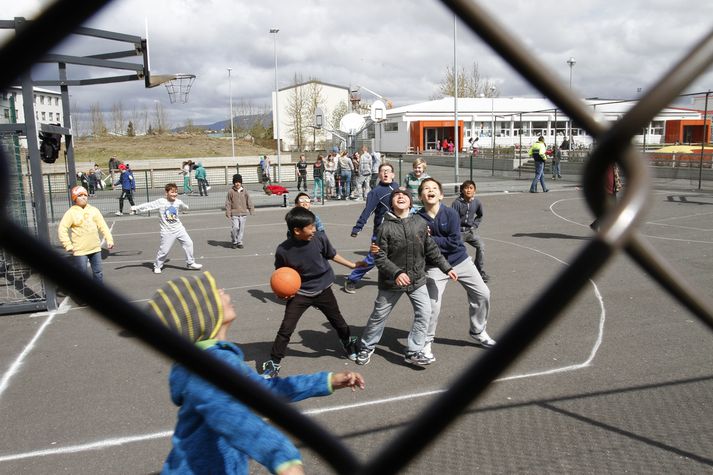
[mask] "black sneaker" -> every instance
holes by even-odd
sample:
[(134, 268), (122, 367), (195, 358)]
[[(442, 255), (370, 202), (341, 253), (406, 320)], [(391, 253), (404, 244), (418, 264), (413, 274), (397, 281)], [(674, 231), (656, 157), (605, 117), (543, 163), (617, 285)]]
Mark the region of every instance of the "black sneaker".
[(242, 243), (238, 243), (237, 245), (236, 243), (236, 247), (240, 249), (244, 248), (244, 245)]
[(363, 349), (360, 349), (356, 356), (355, 360), (356, 364), (361, 365), (365, 365), (369, 363), (371, 355), (374, 353), (374, 349), (370, 350), (366, 348), (361, 348)]
[(359, 346), (359, 339), (354, 336), (350, 336), (346, 343), (342, 342), (343, 347), (346, 355), (350, 360), (354, 361), (357, 359), (357, 355)]
[(273, 360), (269, 360), (264, 363), (262, 367), (263, 371), (262, 374), (263, 378), (268, 379), (274, 378), (278, 376), (280, 369), (280, 364), (273, 361)]
[(421, 351), (417, 352), (411, 352), (406, 354), (404, 361), (409, 364), (417, 366), (425, 366), (430, 365), (432, 361)]

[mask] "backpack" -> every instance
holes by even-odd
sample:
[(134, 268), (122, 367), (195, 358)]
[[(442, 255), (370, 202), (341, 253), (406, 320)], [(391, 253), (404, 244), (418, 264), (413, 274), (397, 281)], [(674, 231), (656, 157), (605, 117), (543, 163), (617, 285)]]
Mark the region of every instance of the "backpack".
[[(365, 154), (360, 157), (359, 164), (359, 171), (362, 176), (371, 175), (372, 171), (372, 164), (371, 155)], [(369, 159), (365, 161), (365, 157)]]

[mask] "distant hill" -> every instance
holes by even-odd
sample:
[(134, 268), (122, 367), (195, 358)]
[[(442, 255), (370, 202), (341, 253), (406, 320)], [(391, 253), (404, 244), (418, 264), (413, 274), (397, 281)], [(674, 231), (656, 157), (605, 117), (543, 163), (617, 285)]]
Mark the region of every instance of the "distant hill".
[[(266, 129), (272, 125), (272, 111), (267, 112), (262, 114), (235, 116), (233, 120), (233, 127), (237, 130), (249, 130), (257, 123), (261, 123)], [(192, 126), (195, 128), (206, 130), (221, 130), (230, 128), (230, 120), (228, 119), (210, 124)], [(182, 132), (185, 127), (179, 127), (172, 130), (175, 132)]]

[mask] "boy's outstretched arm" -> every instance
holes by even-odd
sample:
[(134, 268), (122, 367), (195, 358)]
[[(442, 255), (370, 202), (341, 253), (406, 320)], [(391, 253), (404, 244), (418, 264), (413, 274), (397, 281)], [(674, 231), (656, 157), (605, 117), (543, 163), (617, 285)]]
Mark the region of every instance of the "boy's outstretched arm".
[(332, 259), (332, 260), (337, 263), (342, 265), (348, 268), (353, 269), (366, 266), (366, 264), (363, 260), (361, 261), (353, 262), (343, 257), (336, 253)]
[(330, 381), (333, 390), (350, 387), (354, 391), (358, 388), (362, 390), (365, 389), (365, 382), (363, 377), (360, 373), (352, 372), (340, 372), (338, 373), (332, 373)]

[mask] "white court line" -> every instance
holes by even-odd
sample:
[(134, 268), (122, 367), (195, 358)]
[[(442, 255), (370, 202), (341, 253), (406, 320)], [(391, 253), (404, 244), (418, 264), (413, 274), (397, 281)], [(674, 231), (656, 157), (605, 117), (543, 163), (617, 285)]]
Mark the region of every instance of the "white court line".
[(60, 305), (56, 310), (48, 312), (48, 317), (38, 330), (34, 336), (11, 365), (0, 380), (0, 398), (8, 387), (11, 379), (19, 370), (23, 363), (25, 358), (34, 348), (35, 344), (46, 328), (53, 320), (56, 314), (61, 313), (65, 313), (68, 309), (68, 303), (69, 297), (65, 297), (64, 301)]
[[(31, 458), (82, 452), (82, 451), (95, 450), (142, 441), (170, 437), (174, 431), (162, 431), (146, 434), (119, 438), (105, 439), (84, 444), (0, 456), (0, 462)], [(496, 380), (493, 382), (501, 382), (567, 372), (578, 370), (589, 366), (595, 357), (602, 343), (606, 313), (603, 298), (596, 284), (590, 279), (591, 283), (600, 306), (600, 314), (597, 337), (588, 357), (584, 362), (567, 366), (505, 377)], [(442, 393), (446, 389), (438, 389), (412, 394), (408, 394), (351, 404), (307, 410), (301, 413), (310, 416), (370, 406), (380, 405), (432, 396)], [(539, 250), (511, 242), (490, 238), (489, 240), (511, 245), (532, 251), (547, 256), (564, 265), (569, 265), (560, 259)], [(251, 285), (230, 288), (235, 289), (254, 287)]]

